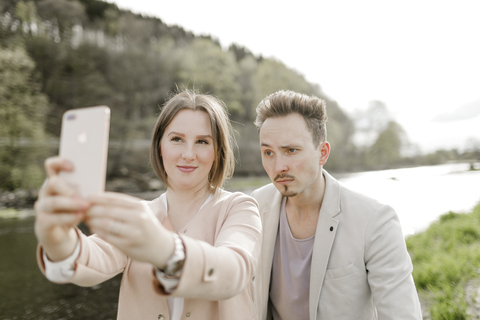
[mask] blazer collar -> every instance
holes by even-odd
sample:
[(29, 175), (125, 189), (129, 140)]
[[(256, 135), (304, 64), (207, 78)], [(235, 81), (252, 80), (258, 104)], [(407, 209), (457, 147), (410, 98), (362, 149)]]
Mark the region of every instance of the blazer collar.
[(327, 214), (333, 217), (337, 215), (340, 212), (341, 208), (340, 195), (341, 197), (341, 188), (339, 182), (334, 178), (325, 170), (323, 170), (323, 174), (325, 178), (326, 183), (326, 187), (325, 191), (321, 210), (319, 214)]
[(277, 235), (278, 234), (280, 210), (282, 201), (282, 195), (272, 183), (262, 188), (266, 188), (260, 192), (265, 195), (265, 201), (258, 201), (263, 206), (260, 208), (263, 230), (263, 236), (262, 253), (259, 259), (260, 263), (261, 285), (262, 290), (260, 294), (259, 300), (262, 301), (262, 319), (268, 318), (267, 315), (270, 283), (274, 252)]
[(316, 319), (320, 294), (328, 264), (330, 254), (335, 238), (339, 222), (334, 218), (340, 211), (340, 186), (337, 180), (323, 170), (326, 183), (326, 187), (317, 225), (314, 243), (311, 266), (309, 296), (309, 315), (310, 319)]
[(268, 200), (266, 201), (265, 202), (265, 207), (263, 210), (264, 213), (271, 214), (279, 214), (281, 203), (283, 197), (276, 187), (271, 183), (264, 187), (269, 188), (271, 192), (269, 192)]

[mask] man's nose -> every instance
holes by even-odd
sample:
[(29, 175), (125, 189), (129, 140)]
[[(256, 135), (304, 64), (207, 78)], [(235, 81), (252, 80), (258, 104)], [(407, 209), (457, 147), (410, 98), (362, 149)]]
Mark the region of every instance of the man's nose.
[(284, 172), (288, 171), (288, 167), (286, 162), (284, 158), (280, 156), (275, 159), (275, 168), (276, 172)]

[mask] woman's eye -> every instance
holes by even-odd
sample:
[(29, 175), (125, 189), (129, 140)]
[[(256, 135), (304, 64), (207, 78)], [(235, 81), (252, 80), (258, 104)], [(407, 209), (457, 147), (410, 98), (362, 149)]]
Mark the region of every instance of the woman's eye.
[(172, 141), (178, 142), (182, 140), (181, 139), (180, 137), (172, 137), (171, 140)]
[(208, 144), (208, 141), (206, 140), (198, 140), (198, 142), (196, 143), (203, 144)]

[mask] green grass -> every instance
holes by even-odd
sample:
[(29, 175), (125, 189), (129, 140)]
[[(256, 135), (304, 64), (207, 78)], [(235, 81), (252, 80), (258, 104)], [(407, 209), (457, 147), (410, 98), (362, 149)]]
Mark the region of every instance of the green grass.
[(5, 219), (14, 218), (18, 217), (19, 213), (19, 211), (13, 208), (6, 208), (4, 209), (0, 209), (0, 219)]
[(226, 182), (224, 186), (226, 190), (238, 191), (242, 191), (247, 189), (252, 191), (267, 184), (271, 182), (268, 176), (262, 176), (240, 177), (235, 176)]
[(424, 232), (406, 238), (407, 245), (414, 267), (413, 276), (420, 296), (428, 297), (431, 315), (432, 319), (443, 319), (447, 320), (464, 319), (469, 319), (467, 312), (467, 302), (465, 296), (465, 286), (468, 280), (480, 278), (480, 203), (469, 214), (461, 214), (450, 212), (442, 216)]

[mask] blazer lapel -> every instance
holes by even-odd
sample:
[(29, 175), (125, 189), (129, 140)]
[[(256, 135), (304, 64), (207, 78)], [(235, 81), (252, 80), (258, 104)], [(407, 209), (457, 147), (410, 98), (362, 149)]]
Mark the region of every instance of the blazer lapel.
[(266, 285), (263, 287), (267, 289), (267, 295), (268, 293), (270, 280), (271, 276), (271, 272), (273, 261), (274, 252), (279, 225), (280, 207), (281, 209), (282, 197), (281, 195), (276, 189), (271, 198), (267, 201), (269, 208), (265, 208), (263, 219), (263, 240), (264, 242), (262, 256), (263, 263), (262, 264), (262, 272), (265, 277), (263, 280)]
[(259, 261), (259, 275), (257, 278), (260, 282), (259, 291), (256, 292), (257, 296), (257, 305), (261, 314), (258, 315), (262, 319), (268, 318), (268, 303), (272, 266), (275, 246), (279, 224), (279, 216), (282, 198), (280, 192), (272, 185), (266, 187), (270, 188), (271, 192), (265, 192), (265, 198), (259, 199), (261, 220), (262, 220), (263, 232), (262, 252)]
[(337, 181), (324, 170), (323, 171), (326, 182), (326, 188), (319, 216), (314, 243), (311, 266), (309, 297), (309, 316), (311, 320), (316, 320), (320, 294), (328, 264), (330, 254), (334, 241), (338, 225), (338, 221), (333, 218), (340, 212), (340, 187)]

